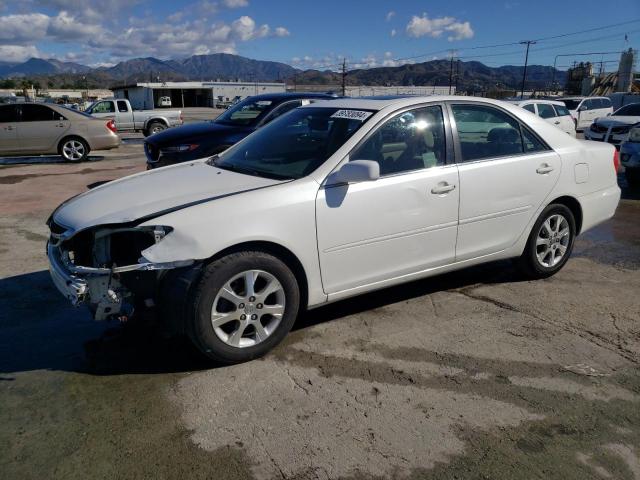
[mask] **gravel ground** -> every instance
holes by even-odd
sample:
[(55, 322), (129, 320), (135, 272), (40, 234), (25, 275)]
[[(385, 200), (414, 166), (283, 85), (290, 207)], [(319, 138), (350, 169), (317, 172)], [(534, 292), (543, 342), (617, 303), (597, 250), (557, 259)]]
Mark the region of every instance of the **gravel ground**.
[(0, 477), (9, 479), (52, 478), (185, 478), (266, 479), (276, 478), (573, 479), (640, 479), (640, 194), (626, 189), (615, 218), (578, 238), (573, 257), (557, 276), (543, 281), (521, 281), (509, 262), (499, 262), (366, 295), (306, 313), (283, 344), (263, 359), (234, 367), (212, 368), (183, 340), (164, 338), (153, 329), (92, 322), (85, 310), (71, 308), (49, 282), (44, 252), (47, 216), (63, 200), (95, 183), (142, 171), (144, 163), (140, 141), (131, 140), (112, 152), (98, 153), (81, 165), (61, 164), (54, 158), (0, 161), (0, 341)]

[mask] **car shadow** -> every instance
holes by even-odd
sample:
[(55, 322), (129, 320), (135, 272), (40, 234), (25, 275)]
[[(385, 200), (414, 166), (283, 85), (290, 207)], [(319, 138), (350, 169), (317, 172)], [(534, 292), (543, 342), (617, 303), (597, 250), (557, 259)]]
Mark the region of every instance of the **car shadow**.
[[(65, 160), (60, 156), (20, 156), (18, 157), (0, 157), (0, 165), (10, 166), (11, 165), (28, 165), (51, 164), (74, 164)], [(95, 162), (104, 160), (105, 156), (93, 155), (89, 155), (85, 162)]]
[[(0, 279), (0, 380), (11, 381), (13, 373), (37, 370), (53, 370), (85, 373), (94, 375), (155, 374), (198, 371), (217, 367), (197, 352), (186, 338), (164, 336), (162, 329), (150, 325), (148, 317), (126, 325), (115, 322), (94, 322), (86, 308), (73, 308), (53, 286), (47, 270)], [(509, 262), (499, 262), (410, 283), (342, 301), (301, 314), (294, 328), (298, 330), (343, 317), (438, 291), (459, 288), (481, 282), (488, 283), (517, 281), (517, 275)]]

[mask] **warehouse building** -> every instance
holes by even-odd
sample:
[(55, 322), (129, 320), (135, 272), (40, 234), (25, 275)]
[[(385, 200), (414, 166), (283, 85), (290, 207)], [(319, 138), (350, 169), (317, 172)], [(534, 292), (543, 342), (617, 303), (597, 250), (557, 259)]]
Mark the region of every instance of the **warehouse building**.
[(251, 96), (260, 94), (286, 92), (286, 85), (282, 83), (234, 82), (164, 82), (160, 83), (139, 83), (128, 85), (111, 87), (115, 98), (127, 98), (135, 109), (150, 109), (164, 107), (182, 108), (187, 107), (216, 107), (222, 105), (227, 105), (231, 102)]

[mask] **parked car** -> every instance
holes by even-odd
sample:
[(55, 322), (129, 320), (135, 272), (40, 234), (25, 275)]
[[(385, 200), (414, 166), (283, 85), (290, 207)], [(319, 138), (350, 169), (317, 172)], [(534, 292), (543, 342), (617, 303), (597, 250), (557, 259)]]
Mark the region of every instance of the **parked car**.
[(120, 140), (113, 120), (100, 120), (80, 112), (54, 104), (34, 103), (17, 103), (15, 104), (0, 105), (0, 155), (27, 155), (58, 154), (68, 161), (78, 162), (86, 159), (90, 151), (113, 149), (119, 146)]
[(97, 118), (110, 118), (114, 119), (118, 131), (142, 131), (146, 137), (172, 127), (184, 124), (181, 110), (164, 110), (160, 111), (152, 110), (148, 110), (134, 111), (128, 99), (108, 99), (94, 102), (85, 112), (90, 115)]
[(332, 95), (317, 93), (275, 93), (253, 96), (237, 103), (212, 121), (190, 124), (153, 135), (146, 139), (144, 145), (148, 169), (155, 168), (213, 155), (221, 152), (281, 115), (297, 107), (315, 101), (336, 98)]
[(434, 96), (378, 99), (340, 99), (302, 106), (266, 125), (219, 155), (138, 174), (101, 185), (62, 204), (48, 219), (51, 234), (47, 248), (53, 282), (75, 304), (88, 303), (97, 319), (128, 318), (136, 308), (156, 304), (163, 320), (176, 332), (185, 332), (203, 353), (216, 361), (230, 363), (252, 359), (267, 352), (284, 338), (301, 310), (401, 283), (493, 260), (515, 258), (530, 278), (546, 278), (558, 272), (568, 260), (577, 235), (612, 217), (621, 196), (616, 179), (617, 151), (606, 143), (579, 141), (514, 105), (490, 99)]
[(576, 125), (569, 111), (563, 102), (538, 99), (529, 99), (531, 100), (517, 101), (513, 103), (539, 116), (568, 134), (574, 137), (576, 136)]
[(163, 96), (159, 98), (158, 106), (161, 107), (171, 107), (172, 105), (171, 98), (167, 96)]
[(567, 97), (557, 99), (563, 102), (569, 111), (575, 123), (577, 132), (589, 127), (594, 120), (598, 117), (605, 116), (612, 113), (613, 109), (611, 101), (608, 97)]
[(640, 103), (625, 105), (609, 116), (596, 118), (588, 130), (584, 132), (585, 139), (608, 142), (618, 146), (629, 138), (629, 132), (634, 125), (640, 124)]
[(625, 168), (625, 173), (627, 180), (630, 185), (635, 186), (640, 184), (640, 123), (630, 129), (628, 139), (620, 145), (620, 157), (621, 163)]

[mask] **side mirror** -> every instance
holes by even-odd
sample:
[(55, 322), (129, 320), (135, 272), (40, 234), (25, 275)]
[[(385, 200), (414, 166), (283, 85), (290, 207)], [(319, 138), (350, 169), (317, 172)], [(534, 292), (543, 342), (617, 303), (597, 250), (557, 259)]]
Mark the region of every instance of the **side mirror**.
[(584, 104), (582, 107), (581, 105), (578, 109), (579, 112), (584, 111), (588, 110), (587, 109), (587, 108)]
[(609, 113), (606, 114), (606, 116), (611, 116), (612, 115), (610, 111)]
[(342, 183), (356, 183), (368, 181), (376, 181), (380, 176), (380, 168), (377, 162), (370, 160), (354, 160), (346, 163), (337, 171), (332, 174), (329, 179), (329, 184)]

